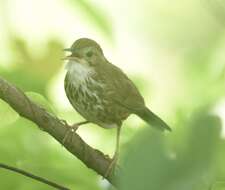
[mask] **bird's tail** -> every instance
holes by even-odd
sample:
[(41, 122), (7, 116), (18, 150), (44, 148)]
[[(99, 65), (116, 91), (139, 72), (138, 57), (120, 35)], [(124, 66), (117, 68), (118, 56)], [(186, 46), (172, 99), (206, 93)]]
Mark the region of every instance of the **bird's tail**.
[(152, 112), (146, 107), (144, 109), (140, 110), (139, 111), (135, 113), (137, 115), (145, 121), (150, 125), (153, 127), (154, 127), (161, 130), (167, 130), (171, 131), (171, 128), (160, 118), (155, 114)]

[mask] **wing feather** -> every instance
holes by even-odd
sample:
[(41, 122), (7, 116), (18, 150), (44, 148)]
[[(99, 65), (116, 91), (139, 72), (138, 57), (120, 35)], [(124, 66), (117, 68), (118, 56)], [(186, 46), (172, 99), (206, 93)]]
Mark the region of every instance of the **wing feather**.
[(106, 97), (110, 97), (110, 99), (120, 106), (122, 106), (128, 109), (132, 112), (136, 112), (134, 111), (137, 110), (141, 109), (146, 106), (145, 105), (143, 97), (142, 97), (134, 83), (127, 77), (121, 69), (112, 64), (108, 62), (107, 63), (101, 64), (99, 68), (97, 70), (99, 73), (95, 76), (100, 76), (102, 81), (106, 84), (105, 91), (107, 93)]

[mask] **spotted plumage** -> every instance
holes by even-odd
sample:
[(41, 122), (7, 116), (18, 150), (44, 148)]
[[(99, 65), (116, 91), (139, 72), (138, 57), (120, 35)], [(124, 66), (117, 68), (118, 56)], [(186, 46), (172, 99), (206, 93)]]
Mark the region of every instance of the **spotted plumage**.
[(131, 114), (136, 114), (152, 126), (162, 130), (166, 129), (170, 130), (169, 126), (162, 120), (145, 106), (145, 103), (143, 98), (134, 84), (124, 73), (121, 69), (112, 64), (106, 59), (100, 46), (94, 41), (86, 38), (82, 38), (78, 40), (68, 49), (72, 54), (66, 58), (69, 60), (66, 67), (68, 69), (65, 80), (65, 90), (68, 98), (73, 107), (87, 120), (105, 128), (109, 128), (121, 126), (122, 122)]
[(124, 73), (121, 69), (112, 64), (106, 59), (100, 46), (93, 40), (85, 38), (82, 38), (74, 42), (74, 43), (70, 48), (64, 50), (73, 53), (65, 58), (69, 60), (66, 67), (67, 72), (64, 85), (66, 94), (71, 104), (75, 109), (79, 113), (88, 121), (96, 124), (104, 128), (112, 128), (117, 127), (117, 140), (115, 153), (113, 157), (112, 162), (109, 166), (105, 174), (106, 177), (110, 172), (116, 162), (118, 153), (120, 130), (123, 121), (131, 114), (136, 114), (150, 125), (156, 128), (163, 130), (165, 129), (170, 130), (169, 126), (161, 119), (147, 108), (143, 98), (134, 84)]
[(91, 122), (95, 123), (105, 128), (111, 128), (115, 127), (120, 126), (123, 120), (127, 118), (130, 113), (128, 110), (121, 106), (116, 104), (113, 100), (113, 93), (107, 87), (105, 83), (104, 77), (99, 77), (97, 72), (90, 68), (86, 67), (87, 63), (82, 65), (78, 62), (72, 62), (74, 61), (68, 63), (67, 67), (68, 71), (66, 75), (65, 82), (64, 87), (65, 85), (65, 90), (68, 98), (70, 102), (76, 110), (78, 112), (86, 119)]

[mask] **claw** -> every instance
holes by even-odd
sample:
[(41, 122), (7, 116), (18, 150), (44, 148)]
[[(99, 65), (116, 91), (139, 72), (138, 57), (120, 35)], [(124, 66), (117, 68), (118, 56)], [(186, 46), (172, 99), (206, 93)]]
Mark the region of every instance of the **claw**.
[(67, 126), (68, 128), (64, 137), (62, 141), (62, 145), (63, 147), (68, 138), (71, 133), (71, 139), (70, 137), (71, 141), (73, 139), (73, 135), (77, 130), (79, 127), (79, 126), (89, 123), (88, 121), (87, 121), (76, 123), (71, 126), (64, 120), (60, 120), (64, 123), (63, 124)]
[(103, 174), (103, 179), (108, 177), (111, 173), (113, 173), (114, 170), (116, 166), (118, 158), (118, 157), (117, 153), (116, 155), (114, 155), (108, 167), (107, 168), (107, 169), (104, 175)]
[(71, 126), (68, 125), (69, 129), (67, 130), (65, 135), (62, 141), (62, 145), (64, 145), (70, 134), (72, 135), (71, 138), (72, 139), (73, 139), (73, 135), (77, 130), (79, 127), (80, 126), (75, 124)]

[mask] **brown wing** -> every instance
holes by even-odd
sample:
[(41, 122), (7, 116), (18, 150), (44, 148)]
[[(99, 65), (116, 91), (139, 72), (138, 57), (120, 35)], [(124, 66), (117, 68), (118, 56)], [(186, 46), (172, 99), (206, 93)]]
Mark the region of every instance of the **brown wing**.
[(99, 74), (99, 75), (106, 84), (106, 89), (107, 97), (111, 97), (109, 98), (115, 103), (127, 109), (132, 113), (136, 110), (142, 109), (145, 105), (144, 100), (143, 98), (134, 84), (123, 72), (123, 71), (114, 65), (108, 62), (107, 63), (101, 64), (101, 69), (100, 67), (98, 68)]

